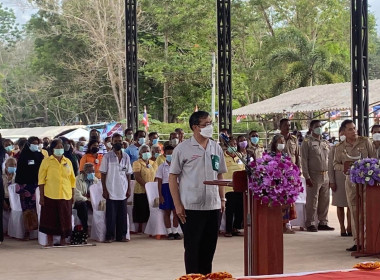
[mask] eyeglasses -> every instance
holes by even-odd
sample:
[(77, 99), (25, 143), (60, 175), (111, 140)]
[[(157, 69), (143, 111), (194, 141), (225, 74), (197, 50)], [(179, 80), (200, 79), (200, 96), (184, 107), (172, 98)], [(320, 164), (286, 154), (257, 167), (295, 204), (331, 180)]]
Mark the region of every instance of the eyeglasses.
[(205, 126), (213, 125), (213, 122), (208, 122), (210, 123), (202, 124), (203, 125), (199, 124), (198, 126), (202, 128), (207, 127)]

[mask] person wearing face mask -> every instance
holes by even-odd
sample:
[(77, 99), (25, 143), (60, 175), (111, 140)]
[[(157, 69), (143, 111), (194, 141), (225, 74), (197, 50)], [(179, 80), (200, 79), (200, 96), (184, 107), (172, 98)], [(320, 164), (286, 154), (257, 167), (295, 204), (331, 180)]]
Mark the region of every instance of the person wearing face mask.
[(249, 133), (249, 139), (248, 143), (249, 143), (247, 150), (248, 153), (250, 157), (254, 159), (258, 159), (261, 158), (264, 151), (264, 150), (263, 146), (259, 145), (259, 141), (260, 139), (257, 131), (255, 130), (254, 130)]
[(112, 150), (112, 144), (111, 137), (107, 137), (104, 139), (104, 143), (106, 147), (107, 151), (108, 152)]
[[(96, 129), (92, 129), (91, 131), (90, 129), (89, 140), (89, 141), (94, 140), (92, 141), (97, 141), (99, 144), (99, 149), (98, 153), (102, 155), (107, 153), (107, 148), (104, 143), (101, 142), (100, 135), (99, 131)], [(87, 146), (86, 144), (83, 149), (83, 153), (84, 151), (86, 153), (89, 148), (88, 144)]]
[(65, 137), (61, 136), (62, 137), (58, 137), (62, 140), (64, 147), (64, 156), (70, 160), (72, 164), (75, 176), (77, 176), (78, 175), (79, 165), (76, 155), (75, 156), (73, 146), (70, 140)]
[[(303, 174), (306, 180), (306, 220), (305, 225), (308, 232), (316, 232), (320, 230), (328, 231), (332, 231), (335, 229), (328, 226), (328, 214), (330, 199), (328, 169), (328, 161), (330, 146), (328, 142), (322, 138), (322, 125), (320, 120), (312, 120), (310, 123), (310, 127), (312, 132), (311, 136), (304, 140), (301, 146), (301, 158)], [(318, 217), (319, 225), (316, 224), (315, 217)]]
[(15, 181), (17, 183), (16, 192), (20, 194), (20, 200), (24, 218), (25, 234), (24, 238), (27, 240), (29, 237), (30, 231), (37, 229), (34, 219), (37, 217), (36, 208), (35, 195), (35, 191), (38, 186), (38, 174), (40, 166), (44, 157), (39, 149), (39, 138), (33, 136), (27, 139), (27, 143), (22, 150), (19, 158), (17, 162), (17, 171)]
[(87, 163), (91, 163), (94, 165), (95, 169), (95, 176), (99, 179), (101, 178), (101, 174), (99, 170), (103, 158), (103, 154), (99, 154), (99, 142), (96, 140), (90, 140), (88, 144), (88, 149), (84, 156), (81, 158), (80, 162), (80, 166), (79, 168), (80, 172), (83, 172), (84, 164)]
[[(169, 240), (181, 240), (182, 238), (178, 232), (178, 218), (175, 214), (175, 209), (172, 197), (170, 193), (169, 182), (169, 172), (173, 151), (175, 147), (168, 145), (164, 147), (164, 155), (166, 158), (165, 162), (158, 167), (154, 180), (158, 182), (159, 196), (159, 209), (164, 210), (164, 223), (166, 228), (167, 234)], [(171, 223), (171, 215), (173, 212), (173, 223)]]
[[(242, 228), (243, 216), (243, 192), (234, 192), (232, 187), (225, 186), (226, 208), (226, 228), (224, 236), (227, 237), (231, 237), (234, 235), (241, 235), (240, 231), (238, 231)], [(237, 155), (237, 140), (233, 137), (229, 137), (229, 145), (230, 145), (224, 153), (227, 172), (222, 176), (226, 179), (232, 179), (234, 171), (244, 170), (245, 166), (239, 159)]]
[(377, 158), (380, 159), (380, 125), (377, 124), (372, 127), (371, 132), (373, 138), (373, 142), (374, 148), (376, 152)]
[(14, 147), (13, 143), (11, 139), (4, 139), (3, 144), (4, 147), (6, 151), (6, 153), (8, 156), (9, 157), (13, 157), (13, 151)]
[(151, 161), (152, 156), (150, 148), (148, 145), (142, 145), (139, 149), (139, 159), (133, 163), (133, 171), (136, 182), (135, 182), (133, 202), (133, 221), (139, 224), (138, 229), (138, 233), (142, 233), (143, 228), (143, 224), (147, 222), (149, 218), (150, 214), (148, 201), (145, 188), (145, 184), (148, 182), (154, 182), (154, 180), (157, 168), (157, 164), (152, 160)]
[(184, 140), (184, 132), (182, 128), (176, 128), (175, 131), (178, 135), (179, 143), (182, 143)]
[(156, 144), (152, 146), (151, 145), (152, 156), (152, 160), (156, 162), (157, 167), (161, 164), (163, 163), (159, 160), (162, 153), (161, 146), (157, 144)]
[[(247, 153), (248, 142), (245, 136), (243, 135), (239, 135), (237, 138), (237, 151), (240, 155), (240, 157), (242, 157), (246, 162), (247, 158), (248, 152)], [(250, 161), (250, 160), (251, 159), (247, 160)]]
[(96, 178), (95, 173), (94, 165), (91, 163), (86, 163), (83, 169), (83, 173), (80, 173), (76, 178), (76, 187), (74, 191), (74, 206), (73, 208), (77, 210), (77, 215), (80, 220), (83, 227), (84, 232), (88, 233), (88, 210), (92, 210), (90, 199), (89, 187), (94, 184), (98, 184), (98, 178)]
[[(341, 237), (348, 236), (352, 236), (351, 221), (351, 215), (348, 206), (347, 198), (345, 188), (345, 174), (341, 171), (335, 170), (333, 165), (334, 155), (336, 147), (335, 145), (330, 147), (330, 152), (329, 154), (328, 165), (329, 185), (332, 191), (332, 205), (337, 207), (337, 214), (340, 226)], [(341, 142), (345, 141), (345, 136), (342, 129), (340, 127), (339, 132), (340, 143)], [(347, 208), (347, 229), (345, 226), (345, 208)]]
[(156, 145), (160, 145), (158, 146), (162, 147), (162, 145), (163, 144), (159, 143), (159, 138), (160, 140), (158, 133), (156, 132), (152, 132), (150, 133), (149, 133), (148, 137), (149, 141), (149, 145), (152, 149), (152, 146)]
[(139, 149), (143, 144), (144, 146), (146, 137), (146, 132), (142, 130), (138, 130), (134, 135), (134, 143), (129, 146), (125, 151), (129, 156), (131, 161), (131, 165), (133, 166), (133, 163), (139, 159)]
[[(9, 211), (10, 209), (9, 195), (8, 188), (10, 185), (15, 183), (15, 179), (17, 167), (17, 162), (15, 158), (11, 157), (10, 157), (5, 160), (5, 164), (4, 171), (2, 175), (2, 181), (4, 188), (4, 200), (3, 207), (3, 211)], [(6, 224), (5, 226), (4, 224), (5, 228), (7, 228)], [(1, 209), (0, 207), (0, 211), (2, 212)]]
[(134, 134), (132, 129), (131, 128), (127, 128), (124, 133), (125, 139), (128, 143), (128, 147), (129, 146), (134, 143)]
[(75, 178), (71, 161), (64, 156), (64, 146), (62, 140), (58, 138), (53, 140), (50, 145), (50, 157), (43, 160), (40, 167), (38, 175), (38, 182), (40, 190), (40, 200), (41, 210), (39, 230), (47, 235), (47, 247), (53, 246), (53, 235), (57, 235), (61, 236), (60, 245), (62, 246), (66, 245), (65, 238), (71, 235), (72, 229), (71, 217), (72, 213), (72, 206), (74, 202)]
[(116, 132), (112, 137), (113, 150), (111, 152), (104, 156), (100, 170), (102, 174), (101, 180), (103, 189), (103, 196), (106, 200), (106, 238), (105, 242), (107, 243), (111, 242), (115, 239), (120, 242), (124, 242), (129, 241), (126, 239), (127, 229), (127, 200), (130, 196), (130, 184), (132, 169), (129, 156), (122, 151), (122, 136)]
[[(27, 143), (28, 142), (27, 138), (21, 137), (23, 138), (19, 138), (16, 142), (18, 143), (16, 144), (15, 143), (15, 148), (14, 150), (13, 157), (17, 159), (15, 160), (18, 160), (24, 147)], [(16, 149), (16, 145), (18, 148), (19, 149)]]
[(77, 158), (77, 159), (79, 163), (81, 159), (85, 153), (82, 151), (84, 151), (85, 141), (79, 141), (77, 142), (76, 142), (75, 146), (75, 150), (74, 152)]
[(226, 200), (223, 186), (209, 185), (205, 185), (203, 181), (223, 180), (223, 173), (227, 172), (223, 151), (219, 144), (211, 139), (213, 135), (213, 128), (211, 116), (206, 111), (197, 111), (192, 114), (189, 120), (189, 124), (190, 128), (193, 132), (193, 136), (181, 143), (174, 149), (170, 166), (169, 187), (184, 236), (185, 258), (186, 273), (196, 273), (207, 274), (212, 271), (212, 263), (216, 247), (218, 237), (220, 216), (224, 210)]
[(358, 136), (355, 123), (351, 120), (344, 120), (341, 125), (342, 131), (346, 137), (344, 141), (336, 145), (334, 157), (334, 170), (341, 171), (346, 175), (345, 186), (347, 198), (348, 206), (350, 208), (352, 227), (352, 232), (355, 245), (345, 250), (349, 251), (356, 251), (357, 247), (356, 240), (357, 240), (356, 225), (359, 222), (356, 217), (356, 187), (350, 180), (349, 172), (350, 165), (357, 160), (365, 158), (376, 158), (376, 152), (372, 142), (366, 137)]
[[(281, 155), (281, 157), (288, 157), (290, 158), (288, 154), (285, 152), (286, 142), (284, 136), (281, 134), (275, 134), (273, 138), (270, 145), (270, 155), (272, 156)], [(282, 207), (283, 221), (283, 233), (286, 234), (293, 234), (296, 232), (291, 229), (291, 227), (290, 220), (294, 218), (291, 215), (291, 211), (295, 211), (295, 206), (296, 205), (293, 204), (289, 205), (283, 205)]]
[(170, 134), (168, 143), (166, 143), (164, 144), (170, 145), (174, 147), (176, 147), (179, 143), (179, 137), (177, 133), (175, 132), (174, 132), (170, 133)]
[(294, 164), (296, 164), (300, 169), (301, 167), (300, 154), (300, 146), (299, 148), (297, 137), (293, 135), (291, 135), (290, 130), (290, 121), (287, 119), (281, 119), (279, 125), (281, 134), (282, 134), (285, 140), (285, 145), (284, 152), (290, 156), (291, 160)]

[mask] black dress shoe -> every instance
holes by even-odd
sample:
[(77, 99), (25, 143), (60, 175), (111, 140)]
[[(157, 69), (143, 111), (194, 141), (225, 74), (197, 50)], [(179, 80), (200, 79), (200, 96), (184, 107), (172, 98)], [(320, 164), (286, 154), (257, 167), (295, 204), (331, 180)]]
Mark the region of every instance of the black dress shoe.
[(318, 230), (325, 231), (333, 231), (336, 229), (331, 227), (330, 227), (327, 225), (318, 225)]
[(346, 249), (346, 251), (351, 251), (349, 252), (357, 251), (357, 245), (353, 245), (352, 247)]
[(352, 232), (347, 232), (347, 236), (352, 237), (352, 235), (353, 237)]
[(307, 231), (310, 232), (318, 232), (318, 230), (316, 226), (312, 225), (308, 227), (307, 226)]
[(341, 237), (347, 237), (349, 235), (345, 232), (343, 232), (342, 234), (341, 232)]

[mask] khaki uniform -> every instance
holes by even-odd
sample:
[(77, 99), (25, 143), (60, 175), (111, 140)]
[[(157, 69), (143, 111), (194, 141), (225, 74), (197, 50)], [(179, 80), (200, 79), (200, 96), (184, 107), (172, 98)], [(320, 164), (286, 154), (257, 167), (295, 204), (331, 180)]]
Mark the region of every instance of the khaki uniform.
[(301, 167), (300, 156), (300, 150), (298, 142), (298, 139), (293, 135), (289, 135), (289, 137), (287, 138), (285, 138), (286, 143), (285, 144), (285, 148), (283, 152), (288, 154), (291, 159), (291, 161), (295, 164), (300, 168)]
[(247, 149), (248, 154), (254, 159), (258, 159), (263, 157), (262, 156), (264, 152), (264, 148), (262, 146), (258, 145), (254, 145), (250, 143)]
[(306, 227), (313, 225), (317, 226), (315, 221), (317, 216), (320, 225), (328, 225), (328, 219), (327, 219), (330, 200), (329, 191), (328, 166), (329, 144), (326, 140), (316, 138), (312, 136), (310, 136), (304, 140), (301, 146), (301, 157), (302, 169), (305, 179), (311, 179), (313, 186), (311, 187), (306, 187)]
[(376, 158), (379, 159), (380, 159), (380, 147), (378, 148), (377, 149), (374, 143), (373, 144), (376, 155)]
[[(376, 158), (376, 152), (372, 143), (368, 138), (359, 136), (355, 143), (352, 145), (344, 141), (336, 145), (336, 148), (334, 156), (334, 170), (344, 171), (344, 163), (347, 161), (357, 161), (349, 157), (368, 158)], [(356, 227), (357, 222), (355, 218), (356, 216), (356, 189), (355, 184), (351, 183), (350, 179), (348, 175), (346, 175), (345, 185), (348, 205), (351, 212), (352, 229), (354, 240), (355, 242), (357, 238)]]

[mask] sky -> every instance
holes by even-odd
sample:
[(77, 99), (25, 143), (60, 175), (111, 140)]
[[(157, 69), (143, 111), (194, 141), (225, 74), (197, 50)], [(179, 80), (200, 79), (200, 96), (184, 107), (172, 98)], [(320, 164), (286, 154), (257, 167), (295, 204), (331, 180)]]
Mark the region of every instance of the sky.
[[(36, 10), (28, 4), (27, 0), (0, 0), (0, 3), (4, 4), (4, 6), (8, 7), (13, 9), (15, 13), (17, 18), (17, 22), (21, 24), (25, 24), (30, 18), (32, 14), (36, 12)], [(380, 36), (380, 0), (368, 0), (368, 2), (370, 6), (370, 11), (374, 13), (376, 18), (378, 35), (379, 34)]]

